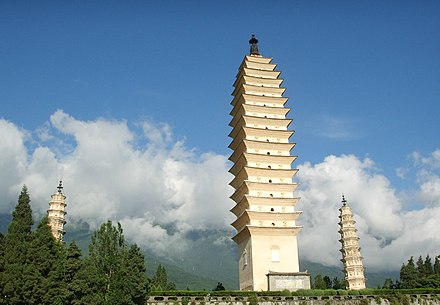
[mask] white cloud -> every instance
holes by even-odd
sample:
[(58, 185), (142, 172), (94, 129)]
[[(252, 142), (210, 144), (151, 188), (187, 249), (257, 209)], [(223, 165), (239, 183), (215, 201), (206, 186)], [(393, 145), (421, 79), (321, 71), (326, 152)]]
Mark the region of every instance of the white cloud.
[(0, 119), (0, 173), (1, 171), (0, 180), (0, 192), (1, 193), (4, 206), (0, 206), (0, 211), (9, 211), (15, 204), (18, 194), (16, 184), (20, 182), (22, 178), (25, 174), (28, 161), (27, 151), (24, 143), (27, 136), (26, 133), (18, 128), (12, 123), (3, 119)]
[[(122, 222), (129, 237), (136, 237), (136, 241), (158, 251), (166, 249), (166, 245), (181, 243), (186, 232), (192, 230), (211, 228), (223, 228), (232, 222), (232, 215), (229, 211), (233, 204), (228, 197), (232, 191), (228, 185), (231, 178), (228, 172), (227, 157), (211, 153), (198, 153), (194, 150), (187, 150), (182, 141), (173, 142), (171, 128), (166, 124), (158, 124), (156, 128), (151, 122), (143, 122), (141, 131), (131, 130), (126, 122), (100, 119), (92, 121), (80, 121), (60, 110), (50, 116), (50, 127), (44, 129), (43, 139), (37, 135), (35, 141), (40, 140), (40, 145), (31, 154), (24, 145), (24, 133), (11, 123), (6, 121), (0, 121), (0, 131), (3, 138), (1, 149), (0, 171), (9, 173), (0, 183), (0, 190), (3, 194), (14, 194), (8, 198), (12, 205), (1, 207), (1, 212), (11, 212), (22, 184), (26, 184), (30, 191), (33, 210), (39, 215), (45, 213), (51, 195), (55, 190), (59, 179), (63, 178), (68, 206), (67, 220), (81, 219), (95, 227), (108, 219)], [(58, 145), (72, 146), (71, 150), (62, 156), (58, 156)], [(142, 137), (147, 144), (143, 147), (135, 147), (134, 140)], [(66, 143), (63, 137), (73, 139), (74, 143)], [(50, 143), (44, 143), (48, 138)]]
[(338, 265), (341, 257), (338, 228), (338, 210), (341, 204), (341, 194), (345, 194), (355, 216), (365, 264), (370, 270), (387, 269), (397, 269), (412, 255), (427, 254), (438, 255), (440, 251), (440, 227), (435, 223), (440, 215), (440, 207), (411, 211), (407, 211), (403, 209), (402, 199), (396, 195), (396, 191), (390, 184), (387, 178), (374, 171), (374, 163), (369, 159), (361, 160), (350, 154), (340, 156), (329, 156), (321, 163), (313, 165), (306, 163), (300, 166), (298, 177), (301, 184), (298, 193), (301, 197), (300, 207), (305, 211), (299, 221), (305, 227), (299, 237), (302, 257), (329, 265)]
[(420, 153), (416, 152), (412, 153), (411, 156), (414, 162), (414, 166), (416, 167), (416, 179), (419, 186), (419, 190), (416, 194), (415, 199), (419, 201), (425, 205), (433, 207), (434, 206), (440, 207), (440, 149), (436, 149), (436, 150), (426, 157)]
[[(189, 149), (181, 139), (175, 140), (170, 125), (145, 122), (130, 127), (125, 121), (98, 119), (90, 121), (79, 120), (60, 110), (51, 115), (49, 124), (33, 133), (21, 130), (11, 122), (0, 119), (0, 194), (3, 199), (0, 212), (9, 213), (13, 208), (22, 185), (26, 184), (30, 191), (33, 209), (39, 216), (46, 212), (50, 195), (56, 191), (58, 179), (63, 178), (67, 200), (67, 222), (72, 223), (82, 219), (95, 227), (108, 219), (121, 222), (128, 238), (159, 254), (184, 251), (189, 247), (185, 240), (185, 234), (197, 229), (229, 229), (234, 216), (229, 211), (233, 203), (228, 197), (233, 193), (228, 184), (232, 178), (228, 171), (230, 166), (226, 156)], [(296, 179), (301, 184), (297, 194), (302, 197), (298, 207), (304, 211), (298, 222), (305, 227), (299, 236), (300, 255), (310, 260), (331, 265), (339, 264), (338, 210), (344, 193), (355, 214), (365, 263), (368, 269), (398, 269), (409, 256), (429, 253), (433, 256), (440, 253), (440, 228), (436, 222), (440, 217), (440, 182), (437, 162), (439, 154), (437, 150), (427, 157), (417, 154), (413, 155), (417, 170), (418, 193), (418, 210), (405, 210), (404, 202), (387, 178), (380, 173), (371, 159), (361, 159), (352, 155), (328, 156), (319, 164), (304, 163), (298, 166), (300, 170)]]
[(439, 169), (440, 167), (440, 149), (436, 149), (435, 151), (431, 153), (428, 157), (423, 157), (421, 153), (417, 152), (412, 152), (411, 156), (416, 164), (424, 165), (434, 169)]

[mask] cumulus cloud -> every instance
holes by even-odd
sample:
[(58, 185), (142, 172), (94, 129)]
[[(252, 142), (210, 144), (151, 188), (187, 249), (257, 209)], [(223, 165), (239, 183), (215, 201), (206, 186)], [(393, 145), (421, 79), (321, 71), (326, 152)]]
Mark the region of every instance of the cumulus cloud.
[(437, 149), (429, 155), (425, 156), (418, 152), (414, 152), (411, 156), (413, 161), (416, 168), (416, 179), (419, 185), (419, 189), (416, 195), (416, 199), (422, 203), (429, 206), (434, 207), (440, 207), (440, 149)]
[[(52, 114), (48, 122), (33, 132), (22, 130), (8, 120), (0, 119), (0, 194), (2, 198), (0, 213), (11, 213), (22, 185), (26, 184), (30, 190), (33, 210), (39, 217), (47, 211), (50, 195), (56, 191), (58, 179), (63, 178), (68, 206), (67, 222), (71, 224), (77, 221), (85, 221), (95, 228), (108, 219), (121, 222), (127, 237), (145, 248), (160, 254), (177, 255), (168, 251), (184, 251), (190, 247), (185, 236), (191, 232), (208, 229), (229, 229), (234, 217), (229, 211), (233, 203), (228, 197), (233, 193), (228, 184), (232, 178), (228, 171), (230, 165), (226, 156), (198, 151), (187, 147), (182, 139), (174, 139), (171, 127), (167, 123), (140, 122), (134, 125), (122, 120), (99, 119), (88, 121), (79, 120), (60, 110)], [(302, 197), (298, 208), (304, 211), (298, 222), (304, 227), (299, 236), (300, 256), (311, 261), (332, 265), (339, 265), (338, 210), (341, 204), (341, 194), (345, 195), (354, 212), (366, 267), (370, 270), (398, 269), (409, 256), (429, 253), (433, 256), (440, 253), (440, 228), (436, 222), (440, 217), (440, 186), (439, 169), (440, 149), (427, 156), (418, 153), (412, 155), (417, 185), (416, 198), (409, 198), (418, 202), (417, 210), (408, 210), (402, 190), (397, 191), (371, 159), (351, 155), (329, 156), (317, 164), (306, 163), (298, 165), (299, 172), (296, 178), (300, 185), (297, 195)], [(215, 241), (220, 245), (228, 239)]]
[[(313, 165), (308, 163), (299, 166), (300, 171), (298, 175), (301, 185), (298, 192), (302, 198), (300, 206), (304, 211), (300, 221), (304, 228), (299, 238), (300, 242), (301, 256), (313, 261), (321, 262), (328, 265), (338, 265), (341, 257), (339, 252), (340, 246), (338, 228), (338, 210), (341, 205), (341, 195), (345, 194), (354, 212), (365, 264), (370, 270), (397, 269), (412, 255), (427, 254), (438, 255), (440, 251), (440, 228), (435, 221), (440, 215), (440, 207), (429, 207), (424, 209), (409, 211), (403, 209), (403, 198), (399, 197), (387, 178), (376, 172), (373, 161), (367, 158), (362, 160), (352, 155), (341, 156), (329, 156), (321, 163)], [(440, 187), (440, 181), (431, 179), (431, 190)], [(423, 183), (420, 188), (423, 192)], [(437, 203), (440, 201), (437, 195)]]
[[(225, 228), (232, 222), (232, 216), (229, 210), (233, 205), (228, 196), (232, 192), (228, 184), (231, 179), (228, 169), (227, 157), (211, 153), (199, 153), (195, 150), (187, 149), (182, 141), (173, 141), (171, 129), (167, 124), (153, 124), (149, 121), (138, 124), (141, 128), (129, 127), (127, 122), (101, 119), (90, 121), (78, 120), (60, 110), (51, 115), (49, 124), (35, 132), (35, 141), (41, 141), (32, 152), (25, 145), (25, 133), (21, 131), (13, 124), (4, 120), (0, 121), (0, 132), (3, 138), (0, 145), (1, 158), (0, 168), (3, 174), (0, 183), (0, 191), (7, 196), (9, 204), (1, 205), (1, 212), (8, 213), (13, 209), (22, 184), (26, 184), (30, 190), (33, 209), (37, 215), (42, 215), (47, 209), (50, 196), (55, 190), (59, 178), (63, 178), (68, 204), (67, 221), (71, 223), (79, 219), (87, 222), (94, 228), (107, 219), (121, 222), (128, 237), (136, 237), (136, 242), (158, 252), (163, 251), (171, 244), (183, 243), (183, 236), (190, 230)], [(60, 155), (60, 147), (72, 147), (67, 151)], [(146, 142), (143, 146), (136, 142)]]

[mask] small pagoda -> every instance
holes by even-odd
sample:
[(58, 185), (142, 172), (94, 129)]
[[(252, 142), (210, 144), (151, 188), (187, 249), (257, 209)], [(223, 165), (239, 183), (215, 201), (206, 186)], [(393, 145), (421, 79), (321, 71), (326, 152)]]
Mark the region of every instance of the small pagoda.
[(234, 162), (230, 171), (235, 177), (229, 184), (236, 190), (231, 197), (235, 204), (231, 211), (237, 218), (232, 224), (237, 232), (233, 239), (239, 246), (239, 281), (241, 290), (293, 290), (310, 288), (310, 280), (308, 274), (299, 271), (297, 235), (302, 228), (295, 223), (301, 212), (294, 209), (299, 199), (294, 193), (298, 184), (292, 180), (298, 170), (290, 167), (296, 158), (289, 153), (295, 145), (289, 141), (294, 132), (289, 127), (292, 121), (287, 115), (291, 109), (285, 106), (288, 98), (283, 96), (285, 88), (280, 87), (283, 79), (279, 77), (281, 72), (276, 70), (276, 64), (272, 63), (272, 58), (261, 56), (258, 47), (258, 41), (253, 34), (250, 40), (250, 54), (245, 56), (239, 68), (234, 85), (230, 126), (232, 130), (229, 135), (233, 139), (228, 147), (234, 151), (228, 160)]
[(364, 274), (364, 268), (363, 266), (359, 243), (359, 238), (356, 233), (355, 222), (351, 209), (347, 203), (343, 194), (342, 199), (342, 205), (340, 209), (339, 208), (340, 214), (339, 216), (340, 220), (339, 224), (340, 228), (339, 232), (341, 236), (340, 243), (341, 241), (342, 246), (341, 250), (342, 256), (341, 260), (344, 266), (345, 281), (347, 290), (358, 290), (366, 288), (366, 280)]
[(47, 212), (48, 221), (48, 225), (50, 226), (52, 234), (58, 241), (62, 241), (65, 233), (64, 228), (65, 223), (66, 207), (67, 205), (65, 201), (66, 197), (63, 192), (62, 180), (60, 181), (56, 192), (51, 196), (51, 200), (49, 203), (49, 208)]

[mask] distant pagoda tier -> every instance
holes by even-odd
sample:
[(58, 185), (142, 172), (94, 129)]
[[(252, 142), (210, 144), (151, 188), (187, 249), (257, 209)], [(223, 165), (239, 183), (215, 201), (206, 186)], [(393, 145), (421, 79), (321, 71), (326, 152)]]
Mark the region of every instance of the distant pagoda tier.
[(51, 195), (51, 200), (49, 203), (49, 208), (47, 212), (48, 220), (48, 225), (50, 226), (52, 234), (58, 241), (62, 241), (65, 233), (64, 228), (65, 223), (66, 207), (67, 205), (65, 201), (66, 197), (63, 193), (62, 181), (60, 181), (57, 188), (57, 192)]
[[(257, 41), (253, 35), (251, 41), (251, 55), (246, 55), (239, 68), (234, 85), (230, 126), (232, 130), (229, 135), (232, 139), (229, 147), (234, 151), (228, 160), (234, 162), (230, 172), (235, 176), (229, 184), (236, 190), (231, 197), (235, 204), (231, 211), (237, 218), (232, 224), (237, 232), (233, 239), (239, 246), (239, 281), (241, 290), (268, 290), (269, 274), (299, 274), (299, 266), (297, 242), (297, 235), (302, 228), (295, 223), (301, 212), (294, 210), (299, 198), (293, 195), (297, 185), (292, 180), (298, 170), (290, 167), (297, 157), (289, 155), (295, 144), (289, 141), (294, 132), (288, 128), (292, 120), (285, 117), (291, 109), (284, 106), (289, 98), (283, 96), (285, 89), (280, 86), (284, 79), (279, 78), (281, 72), (276, 71), (276, 65), (272, 63), (272, 59), (261, 56), (258, 51)], [(286, 285), (285, 289), (291, 289), (292, 287)]]
[(359, 238), (356, 232), (355, 223), (351, 209), (348, 205), (343, 195), (342, 200), (342, 206), (339, 210), (341, 214), (339, 216), (340, 220), (339, 224), (340, 228), (339, 232), (341, 236), (340, 241), (342, 245), (341, 254), (342, 252), (342, 258), (341, 260), (344, 266), (344, 269), (346, 288), (350, 290), (355, 290), (364, 289), (366, 286), (366, 282), (364, 274), (364, 268), (363, 266), (359, 243)]

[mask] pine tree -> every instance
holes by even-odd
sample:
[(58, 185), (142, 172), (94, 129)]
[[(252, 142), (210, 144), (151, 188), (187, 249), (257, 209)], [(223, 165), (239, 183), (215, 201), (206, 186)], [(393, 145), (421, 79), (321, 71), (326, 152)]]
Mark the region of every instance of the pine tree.
[(26, 186), (23, 186), (22, 190), (19, 196), (17, 205), (12, 214), (12, 220), (8, 228), (8, 231), (4, 239), (4, 271), (0, 280), (1, 280), (2, 295), (6, 303), (11, 304), (23, 304), (28, 302), (27, 298), (34, 282), (38, 275), (29, 262), (28, 256), (29, 256), (28, 250), (33, 237), (31, 229), (33, 224), (32, 213), (30, 205), (30, 197)]
[(440, 255), (435, 257), (434, 267), (433, 269), (435, 270), (433, 270), (435, 274), (440, 276)]
[(326, 284), (323, 279), (322, 275), (318, 273), (314, 278), (313, 284), (313, 288), (316, 289), (326, 289)]
[(411, 257), (408, 261), (407, 265), (403, 264), (400, 273), (400, 281), (399, 288), (404, 289), (417, 288), (419, 284), (418, 283), (418, 277), (417, 270), (415, 266), (413, 257), (411, 255)]
[(63, 296), (65, 295), (64, 275), (65, 259), (65, 254), (63, 245), (54, 238), (49, 227), (47, 217), (44, 217), (40, 222), (35, 232), (34, 237), (29, 250), (29, 258), (35, 269), (38, 273), (38, 282), (33, 286), (32, 295), (35, 304), (64, 304)]
[(344, 286), (338, 278), (339, 277), (335, 277), (332, 282), (332, 289), (336, 289), (335, 290), (346, 288)]
[[(0, 235), (0, 293), (2, 293), (3, 289), (3, 283), (2, 279), (4, 270), (4, 236), (1, 232)], [(2, 296), (1, 294), (0, 296), (0, 304), (5, 304), (6, 302)]]
[(424, 262), (421, 255), (420, 255), (416, 263), (416, 267), (417, 273), (419, 278), (422, 278), (425, 274), (425, 269)]
[(168, 279), (166, 269), (160, 263), (157, 268), (156, 272), (152, 279), (152, 287), (151, 287), (153, 291), (166, 291), (175, 290), (176, 286), (174, 282), (169, 282)]
[(384, 289), (392, 289), (396, 288), (393, 286), (395, 286), (392, 279), (390, 278), (386, 278), (382, 287)]
[(434, 273), (433, 270), (432, 262), (430, 257), (429, 254), (428, 254), (425, 259), (423, 266), (424, 274), (427, 278), (428, 277)]
[(332, 282), (329, 276), (325, 275), (323, 279), (325, 283), (325, 289), (331, 289), (332, 287)]
[[(2, 273), (4, 270), (4, 250), (5, 244), (4, 246), (5, 241), (4, 240), (5, 238), (3, 234), (1, 232), (0, 234), (0, 284), (1, 282), (1, 277)], [(0, 290), (1, 292), (1, 288)]]
[(81, 260), (82, 254), (75, 241), (72, 241), (67, 250), (66, 259), (65, 272), (64, 276), (65, 290), (65, 295), (64, 297), (66, 305), (81, 304), (82, 299), (89, 291), (85, 274), (84, 265), (83, 261)]
[(166, 290), (167, 284), (168, 282), (166, 269), (160, 264), (157, 267), (156, 272), (152, 279), (152, 287), (153, 291), (162, 291)]
[(120, 254), (123, 255), (123, 262), (118, 272), (115, 276), (114, 287), (112, 298), (122, 300), (124, 304), (145, 304), (148, 284), (145, 274), (146, 268), (145, 269), (144, 256), (137, 245), (132, 245), (128, 250)]
[(144, 256), (139, 247), (135, 244), (130, 247), (128, 253), (128, 257), (126, 261), (126, 274), (128, 275), (124, 280), (128, 282), (125, 286), (130, 289), (126, 292), (128, 292), (133, 303), (136, 304), (142, 305), (146, 303), (146, 295), (148, 292), (148, 281), (145, 275), (146, 269)]

